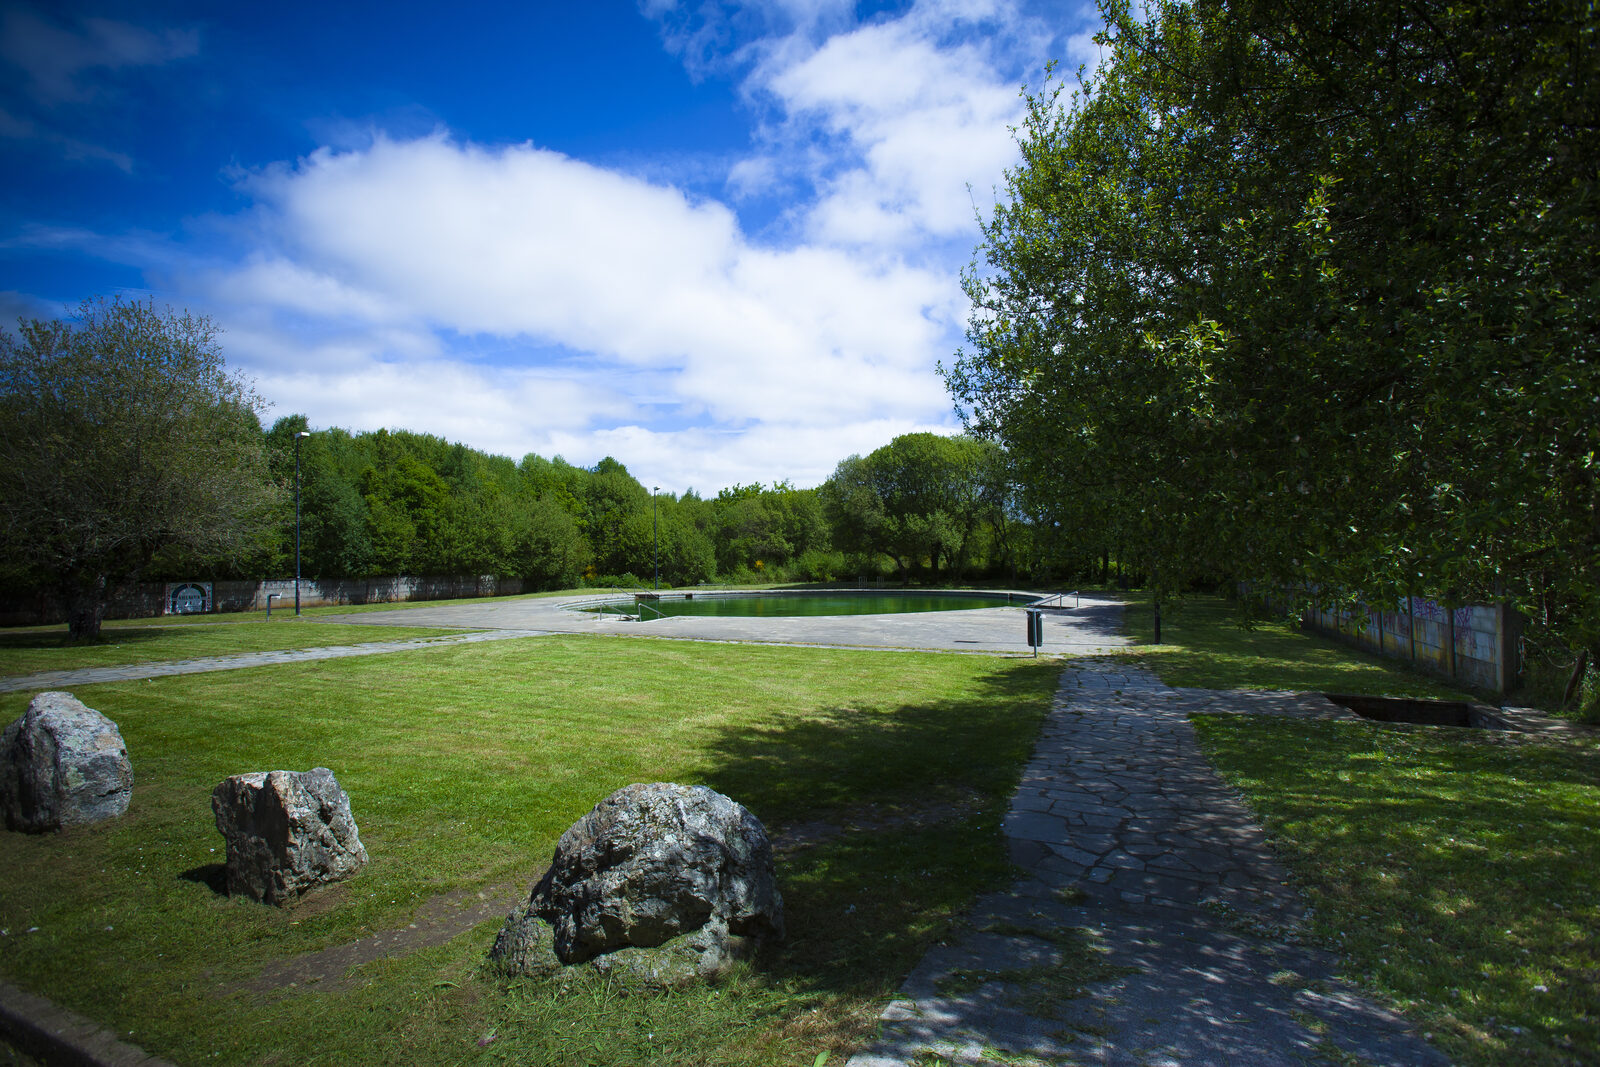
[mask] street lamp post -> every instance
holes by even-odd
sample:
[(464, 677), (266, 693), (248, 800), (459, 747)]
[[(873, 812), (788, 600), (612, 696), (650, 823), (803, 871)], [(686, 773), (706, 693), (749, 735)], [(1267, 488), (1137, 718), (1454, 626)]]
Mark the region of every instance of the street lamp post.
[(298, 618), (301, 614), (300, 590), (301, 572), (301, 502), (300, 485), (301, 481), (300, 444), (301, 440), (310, 436), (309, 431), (299, 431), (294, 434), (295, 452), (295, 583), (294, 587), (295, 613)]
[(654, 542), (655, 547), (654, 552), (655, 581), (654, 588), (659, 591), (659, 529), (657, 517), (657, 505), (656, 496), (660, 487), (652, 486), (652, 519)]

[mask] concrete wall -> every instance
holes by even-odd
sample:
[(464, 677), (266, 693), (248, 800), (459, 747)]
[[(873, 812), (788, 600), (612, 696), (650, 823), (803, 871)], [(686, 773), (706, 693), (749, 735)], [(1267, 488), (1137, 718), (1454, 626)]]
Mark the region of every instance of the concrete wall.
[(1360, 612), (1339, 612), (1314, 608), (1307, 610), (1301, 621), (1309, 628), (1365, 650), (1412, 663), (1418, 669), (1461, 684), (1503, 694), (1515, 687), (1520, 667), (1518, 652), (1520, 632), (1517, 616), (1502, 605), (1467, 605), (1451, 609), (1429, 599), (1412, 597), (1385, 611), (1370, 607)]
[[(526, 590), (523, 579), (490, 576), (397, 577), (317, 582), (302, 579), (300, 583), (301, 607), (468, 598), (519, 594)], [(265, 611), (269, 594), (278, 594), (272, 602), (274, 610), (293, 609), (295, 582), (291, 579), (266, 581), (211, 581), (213, 612)], [(140, 583), (120, 593), (107, 605), (106, 619), (153, 617), (166, 613), (168, 587), (176, 583)], [(64, 623), (66, 617), (63, 605), (42, 597), (25, 600), (0, 603), (0, 627)]]

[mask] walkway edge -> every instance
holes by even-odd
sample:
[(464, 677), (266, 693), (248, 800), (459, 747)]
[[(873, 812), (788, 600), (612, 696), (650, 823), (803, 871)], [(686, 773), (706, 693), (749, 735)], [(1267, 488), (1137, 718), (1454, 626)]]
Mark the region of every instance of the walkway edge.
[(148, 1054), (80, 1015), (58, 1006), (46, 999), (26, 992), (0, 980), (0, 1030), (21, 1051), (51, 1065), (61, 1064), (76, 1067), (176, 1067), (170, 1062)]
[(462, 644), (489, 642), (542, 636), (550, 631), (501, 629), (350, 645), (332, 645), (240, 653), (194, 659), (72, 669), (0, 678), (0, 692), (60, 689), (76, 686), (142, 680), (182, 675), (420, 650)]

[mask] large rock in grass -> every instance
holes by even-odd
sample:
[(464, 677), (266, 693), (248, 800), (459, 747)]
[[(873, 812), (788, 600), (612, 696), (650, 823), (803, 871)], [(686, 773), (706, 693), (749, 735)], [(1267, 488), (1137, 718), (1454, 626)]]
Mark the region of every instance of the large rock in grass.
[(284, 905), (310, 889), (350, 877), (366, 863), (367, 854), (360, 840), (348, 798), (329, 769), (317, 768), (304, 772), (278, 770), (231, 776), (216, 786), (211, 797), (217, 825), (226, 842), (226, 883), (230, 895), (245, 895), (268, 904)]
[(490, 954), (491, 961), (512, 974), (547, 975), (566, 965), (584, 964), (668, 983), (718, 976), (736, 960), (750, 957), (767, 939), (781, 939), (784, 931), (782, 900), (775, 883), (772, 850), (761, 821), (740, 805), (709, 788), (658, 783), (630, 785), (610, 795), (561, 836), (549, 871), (534, 887), (527, 905), (510, 914)]
[(0, 737), (0, 806), (8, 829), (32, 833), (48, 832), (118, 817), (127, 810), (134, 780), (125, 744), (116, 724), (99, 712), (87, 707), (67, 692), (52, 691), (35, 695), (24, 715), (9, 725)]

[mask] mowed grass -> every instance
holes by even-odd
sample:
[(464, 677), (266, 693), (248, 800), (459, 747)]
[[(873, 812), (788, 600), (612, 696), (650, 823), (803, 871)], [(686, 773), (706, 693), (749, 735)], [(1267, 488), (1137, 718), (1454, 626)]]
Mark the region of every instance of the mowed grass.
[(1147, 598), (1129, 604), (1124, 613), (1124, 627), (1136, 645), (1120, 654), (1135, 657), (1171, 686), (1219, 689), (1270, 689), (1466, 700), (1469, 695), (1409, 670), (1400, 662), (1370, 655), (1328, 639), (1302, 631), (1293, 622), (1279, 619), (1254, 621), (1248, 629), (1240, 624), (1245, 617), (1240, 606), (1215, 596), (1186, 597), (1179, 607), (1165, 606), (1162, 621), (1162, 645), (1153, 645), (1153, 611)]
[(1600, 747), (1591, 741), (1555, 743), (1460, 729), (1312, 722), (1240, 717), (1197, 717), (1203, 749), (1226, 779), (1244, 793), (1315, 908), (1315, 932), (1344, 955), (1352, 976), (1395, 1001), (1457, 1064), (1600, 1064)]
[[(77, 695), (119, 723), (136, 768), (134, 800), (124, 819), (54, 836), (0, 835), (0, 973), (179, 1063), (809, 1064), (858, 1042), (905, 973), (973, 895), (1011, 877), (998, 824), (1056, 684), (1057, 664), (983, 657), (735, 646), (593, 637), (543, 638), (81, 688)], [(358, 967), (348, 990), (250, 987), (268, 964), (409, 924), (425, 900), (446, 894), (528, 890), (566, 827), (616, 787), (655, 779), (710, 785), (746, 805), (773, 830), (818, 819), (847, 829), (785, 854), (779, 868), (790, 939), (729, 982), (674, 992), (652, 992), (601, 982), (502, 981), (481, 966), (499, 921), (486, 922), (442, 945)], [(371, 863), (354, 878), (283, 910), (219, 896), (204, 883), (224, 857), (208, 799), (221, 778), (242, 771), (329, 766), (349, 793)], [(21, 714), (27, 696), (0, 696), (0, 722)]]
[[(1197, 717), (1201, 743), (1219, 772), (1248, 799), (1315, 908), (1315, 931), (1344, 958), (1352, 978), (1398, 1005), (1459, 1064), (1575, 1064), (1600, 1062), (1600, 748), (1595, 737), (1558, 743), (1462, 729), (1294, 721), (1252, 716)], [(1219, 598), (1194, 597), (1163, 617), (1163, 645), (1154, 646), (1149, 602), (1130, 606), (1124, 620), (1137, 645), (1126, 652), (1171, 685), (1221, 689), (1257, 688), (1470, 700), (1470, 696), (1392, 662), (1304, 632), (1289, 621), (1264, 621), (1243, 629), (1238, 607)]]
[(39, 672), (128, 665), (244, 653), (320, 647), (443, 635), (462, 631), (433, 628), (310, 623), (286, 613), (267, 621), (263, 615), (211, 616), (189, 619), (166, 617), (156, 620), (109, 621), (103, 625), (101, 641), (68, 645), (66, 626), (11, 628), (0, 630), (0, 677), (23, 676)]

